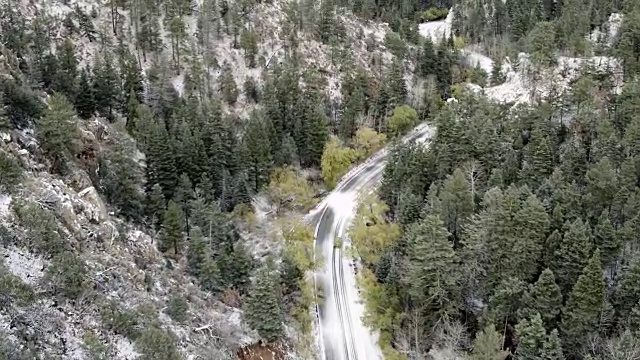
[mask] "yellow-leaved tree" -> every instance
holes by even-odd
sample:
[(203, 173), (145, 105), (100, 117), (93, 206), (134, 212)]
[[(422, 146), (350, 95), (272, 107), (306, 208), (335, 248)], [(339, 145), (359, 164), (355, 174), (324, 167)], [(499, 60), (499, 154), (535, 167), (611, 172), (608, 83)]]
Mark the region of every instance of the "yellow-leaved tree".
[(270, 182), (267, 190), (268, 196), (271, 201), (276, 207), (277, 214), (284, 208), (300, 210), (306, 210), (312, 207), (317, 201), (314, 197), (314, 191), (304, 177), (297, 172), (294, 168), (288, 166), (279, 168), (274, 170), (270, 177)]
[[(284, 252), (284, 257), (290, 261), (302, 274), (318, 269), (322, 263), (322, 259), (317, 253), (314, 259), (314, 236), (313, 229), (298, 218), (291, 219), (281, 219), (280, 227), (285, 241)], [(300, 296), (297, 301), (296, 306), (291, 309), (291, 315), (295, 318), (303, 336), (299, 339), (301, 348), (297, 350), (306, 353), (311, 350), (314, 338), (310, 336), (313, 323), (313, 319), (310, 314), (309, 309), (314, 303), (316, 299), (312, 281), (308, 281), (308, 277), (304, 276), (298, 280), (297, 285), (300, 292)]]
[(357, 161), (360, 161), (365, 159), (373, 154), (383, 147), (386, 142), (387, 138), (386, 134), (378, 133), (373, 129), (367, 126), (363, 126), (357, 130), (352, 140), (354, 150)]
[(349, 229), (349, 236), (356, 251), (364, 263), (369, 264), (374, 264), (378, 262), (383, 250), (387, 248), (398, 240), (401, 234), (399, 226), (395, 223), (387, 222), (383, 215), (389, 210), (389, 206), (384, 203), (374, 194), (370, 194), (364, 198), (358, 209), (356, 217)]
[(280, 227), (285, 241), (285, 247), (284, 251), (286, 256), (293, 262), (300, 271), (304, 272), (316, 269), (319, 259), (314, 260), (313, 253), (313, 248), (314, 236), (313, 229), (297, 217), (292, 219), (282, 219)]
[(417, 125), (418, 121), (418, 115), (415, 109), (407, 105), (402, 105), (395, 108), (392, 115), (388, 121), (388, 133), (393, 137), (405, 134), (406, 133)]
[(334, 136), (326, 144), (322, 156), (321, 161), (322, 177), (328, 189), (333, 189), (336, 185), (337, 181), (347, 172), (355, 156), (354, 150), (348, 147), (344, 146), (340, 139)]

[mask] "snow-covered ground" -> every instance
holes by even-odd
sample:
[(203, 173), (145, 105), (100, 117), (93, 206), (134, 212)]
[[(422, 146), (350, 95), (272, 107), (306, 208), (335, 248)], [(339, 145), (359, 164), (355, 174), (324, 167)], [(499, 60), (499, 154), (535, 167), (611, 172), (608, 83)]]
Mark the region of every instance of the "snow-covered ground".
[[(619, 60), (609, 57), (597, 56), (581, 58), (557, 56), (557, 67), (549, 69), (545, 69), (537, 75), (538, 79), (534, 82), (529, 71), (531, 69), (529, 55), (524, 53), (520, 53), (514, 64), (506, 57), (500, 70), (507, 80), (502, 84), (485, 88), (484, 93), (492, 100), (504, 103), (530, 103), (547, 95), (553, 91), (560, 93), (568, 88), (570, 81), (576, 78), (579, 73), (580, 68), (586, 65), (590, 65), (598, 71), (611, 71), (613, 75), (613, 82), (617, 92), (621, 90), (623, 77), (621, 64)], [(451, 24), (454, 12), (450, 10), (446, 20), (423, 23), (419, 25), (419, 31), (421, 35), (434, 41), (439, 41), (445, 37), (451, 36)], [(470, 64), (479, 66), (490, 75), (493, 69), (493, 60), (479, 52), (468, 48), (461, 51)], [(607, 32), (604, 36), (606, 43), (611, 43), (616, 36), (621, 22), (621, 15), (613, 13), (605, 26)], [(597, 38), (598, 33), (590, 37)]]

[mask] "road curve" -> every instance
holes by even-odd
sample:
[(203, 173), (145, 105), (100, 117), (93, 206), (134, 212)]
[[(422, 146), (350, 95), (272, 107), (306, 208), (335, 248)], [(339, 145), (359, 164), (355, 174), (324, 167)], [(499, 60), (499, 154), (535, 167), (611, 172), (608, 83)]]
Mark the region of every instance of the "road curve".
[[(316, 290), (323, 296), (323, 300), (319, 302), (318, 309), (321, 355), (321, 360), (383, 360), (382, 355), (377, 344), (377, 336), (364, 326), (361, 319), (364, 312), (364, 306), (360, 303), (358, 290), (356, 286), (355, 263), (343, 253), (350, 245), (347, 235), (348, 226), (356, 211), (358, 195), (363, 192), (372, 190), (381, 179), (388, 150), (383, 149), (363, 164), (355, 168), (343, 177), (338, 185), (318, 206), (310, 215), (312, 223), (316, 225), (315, 234), (315, 254), (322, 254), (325, 266), (315, 274)], [(424, 140), (429, 137), (431, 130), (426, 124), (422, 124), (405, 137), (403, 141)], [(334, 247), (334, 241), (337, 237), (342, 240), (342, 247)]]

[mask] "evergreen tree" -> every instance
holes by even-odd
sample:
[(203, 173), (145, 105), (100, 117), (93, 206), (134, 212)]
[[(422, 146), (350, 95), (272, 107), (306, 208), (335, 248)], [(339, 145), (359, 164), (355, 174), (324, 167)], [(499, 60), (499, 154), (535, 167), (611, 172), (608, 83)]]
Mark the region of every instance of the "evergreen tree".
[(476, 360), (502, 360), (506, 359), (510, 352), (503, 350), (503, 346), (504, 340), (501, 334), (496, 331), (495, 326), (492, 324), (479, 331), (473, 342), (473, 348), (471, 354), (471, 359)]
[(36, 123), (37, 136), (43, 150), (50, 158), (52, 162), (52, 170), (58, 172), (66, 170), (67, 163), (71, 161), (80, 150), (79, 140), (80, 136), (77, 126), (76, 115), (73, 106), (63, 94), (54, 94), (49, 100), (48, 104), (49, 106), (43, 117), (39, 119)]
[(541, 355), (546, 338), (546, 332), (541, 317), (539, 313), (535, 313), (530, 319), (522, 319), (515, 327), (518, 343), (515, 355), (515, 360), (536, 360), (541, 359)]
[(208, 261), (207, 245), (204, 239), (201, 229), (198, 227), (193, 227), (190, 235), (188, 239), (188, 244), (186, 252), (186, 255), (190, 273), (199, 278), (204, 274), (205, 262)]
[(555, 278), (553, 272), (549, 269), (545, 269), (542, 273), (537, 281), (532, 285), (524, 298), (524, 307), (520, 313), (520, 318), (532, 318), (537, 313), (540, 315), (547, 329), (551, 329), (555, 327), (562, 304), (562, 294), (560, 288), (555, 282)]
[(225, 63), (222, 68), (219, 79), (220, 87), (220, 91), (224, 100), (230, 105), (234, 105), (238, 98), (239, 93), (230, 64)]
[(248, 324), (253, 328), (257, 330), (261, 337), (268, 342), (274, 342), (281, 339), (284, 335), (284, 313), (281, 304), (281, 296), (277, 273), (267, 265), (260, 269), (249, 290), (249, 293), (244, 308), (244, 314)]
[(611, 264), (618, 254), (621, 245), (619, 237), (617, 235), (609, 217), (609, 212), (605, 209), (600, 216), (597, 224), (594, 230), (594, 238), (596, 247), (600, 249), (601, 253), (603, 266)]
[(569, 225), (568, 231), (564, 234), (559, 245), (555, 250), (552, 270), (556, 276), (557, 281), (564, 293), (568, 293), (580, 274), (582, 268), (586, 265), (591, 248), (591, 237), (588, 224), (579, 219)]
[(58, 59), (57, 63), (58, 67), (55, 76), (54, 90), (64, 94), (69, 100), (74, 100), (77, 94), (77, 76), (78, 74), (77, 67), (79, 60), (76, 54), (75, 45), (68, 37), (62, 44), (58, 46), (57, 51)]
[(81, 70), (79, 80), (78, 87), (78, 91), (75, 102), (76, 107), (78, 111), (79, 116), (84, 119), (89, 119), (94, 113), (96, 109), (96, 100), (94, 95), (94, 91), (91, 80), (89, 72), (86, 68)]
[(621, 319), (627, 318), (630, 314), (632, 309), (637, 303), (640, 298), (640, 260), (635, 259), (621, 269), (621, 278), (615, 290), (614, 302)]
[(424, 77), (434, 74), (436, 71), (436, 56), (433, 43), (430, 38), (425, 38), (422, 49), (419, 55), (418, 64), (419, 74)]
[(425, 311), (435, 316), (434, 323), (442, 316), (454, 313), (460, 304), (459, 292), (458, 259), (448, 238), (449, 234), (443, 226), (444, 225), (437, 215), (429, 215), (410, 230), (405, 238), (407, 249), (407, 265), (405, 282), (408, 287), (408, 291), (414, 301), (425, 307)]
[(541, 354), (541, 358), (547, 360), (564, 360), (565, 358), (562, 349), (561, 343), (557, 329), (553, 329), (548, 336), (543, 346)]
[(271, 149), (271, 145), (267, 136), (265, 136), (266, 132), (262, 120), (254, 114), (250, 119), (247, 125), (246, 131), (242, 140), (243, 143), (242, 148), (246, 161), (245, 166), (249, 179), (249, 185), (254, 191), (258, 191), (264, 185), (268, 184), (268, 177), (272, 164)]
[(163, 125), (157, 124), (151, 128), (151, 134), (149, 140), (147, 155), (147, 183), (151, 186), (158, 184), (161, 186), (165, 199), (172, 199), (178, 180), (177, 168), (176, 168), (174, 148), (166, 129)]
[(179, 255), (182, 251), (183, 247), (183, 214), (179, 205), (173, 201), (169, 201), (164, 217), (161, 235), (158, 244), (159, 251), (166, 252), (172, 250), (175, 255)]
[(474, 201), (469, 182), (460, 169), (456, 169), (451, 176), (448, 176), (444, 183), (439, 196), (441, 213), (448, 231), (453, 237), (454, 244), (458, 244), (461, 238), (462, 228), (469, 217), (473, 214), (474, 208)]
[(600, 259), (600, 253), (597, 249), (588, 262), (573, 288), (565, 307), (562, 312), (562, 319), (561, 328), (563, 343), (563, 351), (570, 356), (578, 356), (582, 355), (589, 336), (597, 332), (597, 327), (604, 302), (604, 283), (603, 272)]
[(189, 219), (191, 214), (190, 206), (193, 199), (193, 194), (194, 192), (192, 183), (187, 174), (183, 173), (180, 177), (176, 189), (175, 189), (173, 201), (178, 204), (181, 208), (185, 222), (185, 227), (188, 237), (190, 233)]
[(96, 63), (94, 66), (94, 73), (93, 82), (95, 99), (97, 100), (97, 109), (104, 115), (112, 120), (114, 108), (119, 104), (120, 86), (119, 75), (114, 66), (112, 54), (108, 52), (104, 52), (103, 56), (96, 57)]
[(162, 191), (162, 187), (157, 183), (152, 186), (150, 191), (147, 195), (146, 202), (146, 213), (155, 229), (159, 229), (161, 224), (163, 223), (164, 215), (166, 208), (166, 200)]
[(521, 208), (517, 213), (515, 219), (516, 226), (514, 235), (517, 236), (514, 241), (511, 260), (512, 273), (519, 278), (526, 281), (532, 281), (534, 276), (538, 271), (539, 262), (541, 258), (546, 234), (548, 233), (549, 223), (549, 219), (543, 204), (538, 199), (535, 195), (529, 195), (523, 203)]
[(202, 264), (198, 274), (198, 278), (203, 289), (213, 293), (217, 293), (225, 289), (225, 282), (223, 276), (217, 263), (208, 252), (204, 262)]

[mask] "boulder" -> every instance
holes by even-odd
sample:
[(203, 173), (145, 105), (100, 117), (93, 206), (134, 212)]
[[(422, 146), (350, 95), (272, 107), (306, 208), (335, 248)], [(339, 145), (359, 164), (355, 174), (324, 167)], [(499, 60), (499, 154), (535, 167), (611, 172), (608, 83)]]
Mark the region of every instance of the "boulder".
[(94, 207), (85, 207), (85, 216), (91, 221), (97, 223), (102, 223), (108, 219), (108, 212), (104, 204), (97, 191), (94, 186), (89, 186), (83, 190), (78, 193), (78, 196), (82, 198)]

